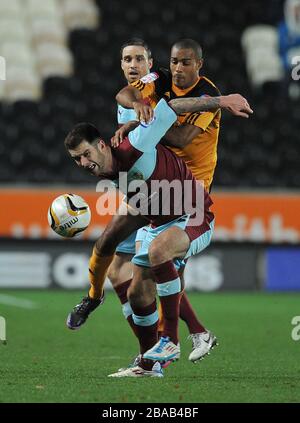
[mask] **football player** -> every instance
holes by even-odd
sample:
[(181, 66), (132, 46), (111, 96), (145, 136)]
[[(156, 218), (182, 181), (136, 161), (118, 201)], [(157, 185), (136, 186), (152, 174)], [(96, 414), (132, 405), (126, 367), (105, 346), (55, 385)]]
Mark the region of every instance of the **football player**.
[[(204, 189), (204, 202), (203, 219), (195, 226), (189, 226), (192, 216), (187, 213), (184, 196), (172, 198), (172, 210), (168, 215), (161, 214), (153, 215), (149, 212), (136, 216), (115, 216), (97, 242), (90, 263), (90, 280), (92, 285), (98, 285), (105, 275), (103, 270), (111, 259), (117, 242), (124, 240), (133, 230), (145, 225), (145, 220), (152, 223), (152, 229), (146, 229), (147, 234), (142, 243), (141, 249), (134, 258), (134, 277), (129, 289), (128, 295), (133, 312), (133, 319), (137, 329), (141, 352), (148, 359), (155, 361), (155, 365), (147, 363), (142, 357), (140, 364), (127, 373), (128, 369), (120, 373), (119, 377), (139, 375), (156, 376), (162, 372), (157, 362), (177, 359), (181, 353), (178, 343), (178, 316), (181, 293), (181, 286), (176, 265), (180, 267), (178, 263), (203, 250), (210, 242), (213, 225), (213, 215), (209, 210), (212, 201)], [(166, 179), (171, 182), (176, 178), (182, 182), (191, 181), (193, 189), (192, 202), (196, 207), (200, 205), (195, 204), (196, 180), (183, 161), (168, 149), (157, 144), (166, 131), (176, 120), (176, 115), (162, 98), (155, 109), (155, 116), (151, 124), (139, 126), (126, 137), (125, 141), (115, 150), (101, 139), (99, 132), (92, 125), (86, 124), (78, 125), (67, 137), (65, 141), (66, 148), (77, 164), (99, 178), (113, 180), (118, 187), (119, 181), (119, 171), (128, 173), (129, 179), (138, 173), (145, 184), (149, 187), (149, 182)], [(251, 109), (245, 99), (238, 95), (224, 97), (173, 100), (169, 103), (178, 114), (188, 110), (192, 112), (200, 110), (215, 110), (221, 107), (225, 108), (236, 114), (251, 113)], [(157, 284), (165, 321), (163, 336), (160, 342), (164, 345), (157, 344), (157, 320), (154, 286), (149, 286), (149, 267), (153, 272)], [(178, 219), (176, 217), (174, 205), (178, 201), (184, 208)], [(158, 194), (161, 205), (166, 201)], [(154, 194), (150, 192), (149, 199), (155, 198)]]

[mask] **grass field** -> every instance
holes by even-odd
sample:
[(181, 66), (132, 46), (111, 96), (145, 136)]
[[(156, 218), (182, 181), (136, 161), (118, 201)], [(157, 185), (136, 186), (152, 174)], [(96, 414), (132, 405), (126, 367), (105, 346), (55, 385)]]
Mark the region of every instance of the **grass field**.
[(106, 376), (127, 363), (137, 352), (137, 345), (121, 315), (120, 306), (114, 294), (108, 294), (105, 304), (92, 315), (86, 325), (78, 332), (69, 331), (65, 326), (65, 318), (68, 312), (82, 297), (82, 292), (1, 291), (0, 294), (31, 301), (37, 306), (32, 309), (0, 304), (0, 313), (7, 321), (7, 346), (0, 345), (0, 402), (87, 402), (110, 403), (121, 402), (168, 403), (239, 402), (300, 402), (300, 342), (291, 340), (292, 317), (300, 314), (300, 294), (191, 294), (190, 299), (204, 322), (217, 335), (220, 344), (209, 357), (197, 364), (190, 363), (187, 359), (191, 346), (185, 326), (181, 326), (182, 359), (168, 368), (163, 379), (111, 379)]

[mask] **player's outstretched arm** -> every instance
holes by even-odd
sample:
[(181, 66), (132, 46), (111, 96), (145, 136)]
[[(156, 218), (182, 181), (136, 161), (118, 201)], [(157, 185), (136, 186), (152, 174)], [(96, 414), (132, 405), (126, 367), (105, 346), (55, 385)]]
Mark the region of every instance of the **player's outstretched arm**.
[(246, 99), (239, 94), (232, 94), (227, 96), (211, 97), (194, 98), (174, 99), (169, 101), (169, 105), (173, 108), (176, 113), (179, 114), (186, 112), (215, 111), (219, 108), (227, 110), (234, 115), (247, 118), (254, 112), (250, 107)]
[(234, 115), (236, 116), (248, 118), (253, 112), (248, 102), (244, 97), (239, 94), (229, 94), (231, 95), (224, 96), (220, 96), (220, 107), (228, 111)]

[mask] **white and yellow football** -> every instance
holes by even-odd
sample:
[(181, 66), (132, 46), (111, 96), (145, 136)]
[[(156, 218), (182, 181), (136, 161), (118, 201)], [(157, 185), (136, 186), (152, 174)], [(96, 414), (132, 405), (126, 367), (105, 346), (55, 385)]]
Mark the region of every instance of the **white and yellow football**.
[(73, 194), (65, 194), (56, 198), (52, 203), (48, 211), (48, 220), (49, 224), (54, 231), (62, 237), (71, 238), (84, 231), (89, 225), (91, 218), (91, 212), (89, 206), (84, 199), (77, 195)]

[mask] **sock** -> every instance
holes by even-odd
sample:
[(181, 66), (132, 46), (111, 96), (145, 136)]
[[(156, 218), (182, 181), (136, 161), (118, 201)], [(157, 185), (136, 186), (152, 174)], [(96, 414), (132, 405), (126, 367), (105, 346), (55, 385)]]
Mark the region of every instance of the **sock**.
[[(159, 302), (158, 311), (159, 315), (158, 328), (158, 337), (159, 339), (162, 335), (164, 328), (164, 321), (161, 304)], [(178, 272), (180, 276), (181, 277), (183, 273), (183, 270), (181, 269), (179, 269)], [(181, 303), (180, 301), (180, 305), (181, 307)], [(181, 310), (180, 311), (181, 313)], [(181, 315), (180, 316), (181, 318)]]
[(157, 327), (158, 317), (156, 305), (156, 300), (153, 303), (147, 306), (141, 307), (132, 306), (133, 313), (133, 320), (136, 326), (140, 345), (140, 349), (141, 355), (147, 351), (155, 345), (157, 341)]
[(94, 247), (92, 255), (90, 259), (89, 266), (89, 278), (91, 286), (89, 292), (89, 297), (93, 299), (100, 299), (103, 294), (103, 288), (108, 269), (113, 259), (114, 255), (106, 257), (100, 256), (97, 251), (96, 247)]
[(130, 326), (135, 335), (138, 337), (138, 333), (136, 325), (134, 323), (132, 315), (133, 313), (132, 309), (128, 301), (127, 296), (127, 291), (131, 283), (132, 279), (129, 280), (119, 285), (114, 288), (119, 298), (122, 305), (122, 308), (123, 314)]
[(151, 267), (154, 275), (154, 278), (157, 284), (157, 291), (160, 299), (164, 321), (164, 326), (162, 336), (168, 336), (174, 344), (178, 344), (178, 332), (179, 310), (181, 286), (180, 278), (172, 260), (159, 265)]
[(183, 290), (182, 295), (180, 302), (180, 318), (185, 321), (188, 327), (190, 334), (199, 333), (205, 332), (206, 330), (198, 319), (193, 309), (185, 292)]

